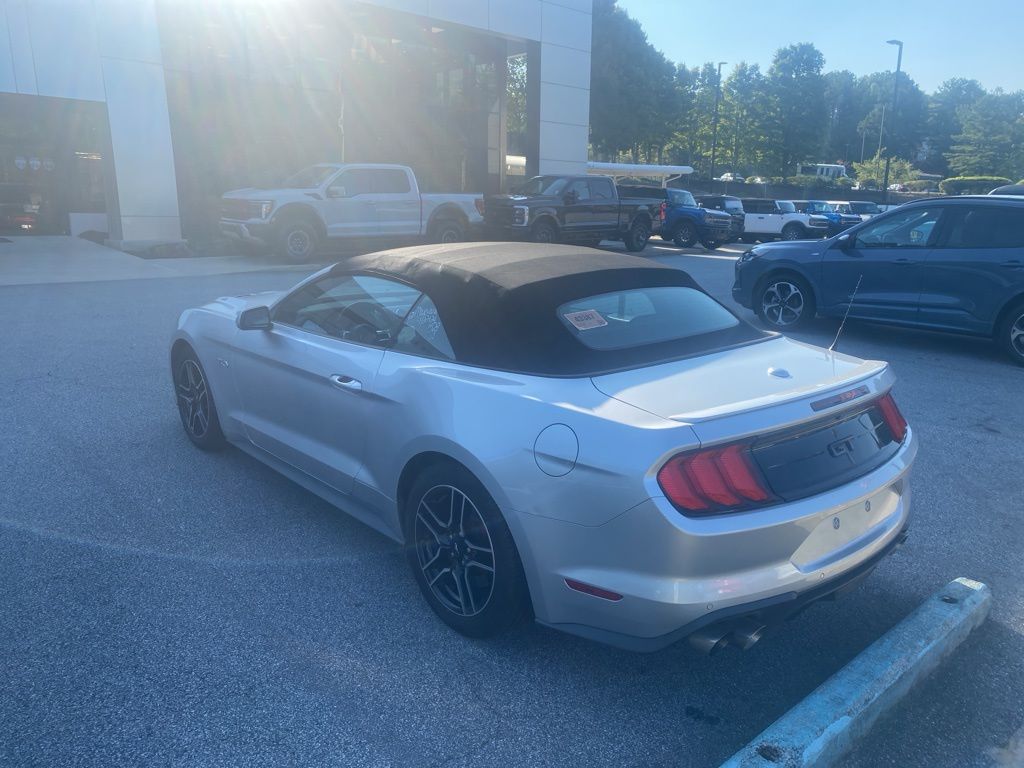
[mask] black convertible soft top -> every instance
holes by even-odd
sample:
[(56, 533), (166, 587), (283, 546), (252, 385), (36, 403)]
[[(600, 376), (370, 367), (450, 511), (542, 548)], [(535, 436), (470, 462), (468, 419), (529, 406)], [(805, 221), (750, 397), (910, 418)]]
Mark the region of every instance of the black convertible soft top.
[(701, 287), (685, 272), (636, 256), (576, 246), (483, 242), (409, 247), (357, 256), (333, 267), (335, 272), (365, 272), (394, 277), (417, 287), (434, 301), (458, 361), (469, 365), (546, 376), (584, 376), (649, 365), (754, 341), (769, 336), (743, 321), (725, 330), (643, 346), (612, 350), (593, 350), (579, 341), (558, 317), (557, 308), (570, 301), (626, 289), (665, 286)]

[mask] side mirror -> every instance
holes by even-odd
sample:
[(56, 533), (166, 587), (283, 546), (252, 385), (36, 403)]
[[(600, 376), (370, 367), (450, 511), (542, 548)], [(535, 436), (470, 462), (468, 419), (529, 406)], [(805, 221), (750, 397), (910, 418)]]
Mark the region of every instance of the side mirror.
[(841, 234), (837, 239), (837, 246), (844, 251), (848, 251), (852, 249), (854, 245), (854, 239), (848, 234)]
[(574, 191), (567, 191), (564, 196), (564, 203), (568, 205), (575, 204), (578, 199), (578, 193)]
[(272, 323), (269, 306), (257, 306), (245, 310), (239, 313), (236, 319), (236, 324), (239, 329), (244, 330), (268, 330), (272, 327)]

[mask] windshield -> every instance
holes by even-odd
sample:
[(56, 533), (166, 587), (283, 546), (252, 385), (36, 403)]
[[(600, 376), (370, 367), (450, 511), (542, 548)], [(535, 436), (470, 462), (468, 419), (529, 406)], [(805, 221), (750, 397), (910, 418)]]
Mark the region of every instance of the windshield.
[(668, 192), (669, 199), (673, 204), (685, 206), (696, 207), (697, 204), (693, 196), (690, 192), (685, 190), (669, 189)]
[(876, 203), (872, 202), (851, 202), (849, 205), (853, 213), (860, 214), (878, 214), (880, 211)]
[(777, 205), (781, 213), (796, 213), (796, 208), (793, 202), (789, 201), (777, 201)]
[(564, 177), (552, 176), (537, 176), (530, 179), (514, 190), (515, 194), (530, 196), (544, 195), (547, 196), (555, 196), (559, 194), (565, 186), (567, 181)]
[(806, 205), (806, 212), (811, 213), (833, 213), (835, 212), (832, 206), (826, 202), (818, 201), (809, 201)]
[(697, 336), (735, 327), (740, 322), (733, 314), (709, 296), (694, 288), (678, 286), (659, 286), (601, 294), (563, 304), (557, 309), (558, 317), (581, 343), (594, 350), (621, 350)]
[(318, 165), (305, 168), (286, 178), (282, 183), (281, 188), (288, 189), (310, 189), (319, 187), (332, 175), (338, 170), (336, 167)]

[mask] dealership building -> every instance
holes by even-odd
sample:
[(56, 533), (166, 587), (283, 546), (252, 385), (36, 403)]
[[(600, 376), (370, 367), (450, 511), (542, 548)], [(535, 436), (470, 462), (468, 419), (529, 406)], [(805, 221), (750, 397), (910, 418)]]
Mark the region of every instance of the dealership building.
[(270, 185), (305, 165), (322, 161), (391, 162), (412, 165), (424, 191), (491, 192), (506, 189), (511, 175), (586, 171), (588, 137), (592, 0), (0, 0), (0, 233), (103, 234), (114, 244), (142, 244), (214, 236), (220, 193), (233, 188)]

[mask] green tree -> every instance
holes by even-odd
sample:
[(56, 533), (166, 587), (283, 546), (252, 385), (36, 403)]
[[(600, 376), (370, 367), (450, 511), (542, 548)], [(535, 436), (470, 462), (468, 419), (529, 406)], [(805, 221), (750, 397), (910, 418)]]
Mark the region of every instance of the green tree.
[(942, 83), (935, 93), (929, 97), (926, 124), (926, 136), (922, 169), (927, 172), (949, 175), (949, 166), (946, 156), (951, 152), (955, 137), (963, 131), (959, 115), (960, 109), (974, 105), (986, 92), (977, 81), (963, 78), (953, 78)]
[(947, 155), (950, 171), (957, 176), (1006, 176), (1015, 178), (1024, 173), (1024, 92), (1006, 93), (997, 91), (981, 97), (972, 104), (959, 108), (957, 115), (962, 127)]
[(774, 175), (786, 175), (797, 162), (817, 159), (822, 147), (827, 119), (825, 100), (825, 80), (822, 74), (824, 58), (821, 52), (810, 43), (802, 43), (778, 49), (768, 73), (775, 113), (765, 126), (774, 140), (778, 141)]
[[(854, 175), (861, 184), (870, 180), (880, 184), (883, 178), (885, 163), (884, 146), (883, 152), (875, 154), (873, 157), (862, 162), (856, 162), (852, 164)], [(890, 161), (890, 184), (905, 184), (917, 180), (919, 172), (909, 160), (895, 157)]]

